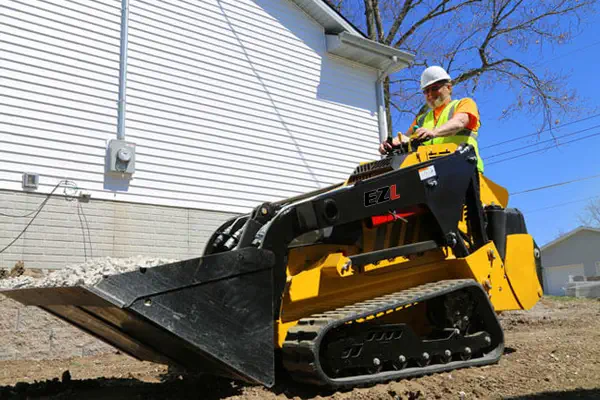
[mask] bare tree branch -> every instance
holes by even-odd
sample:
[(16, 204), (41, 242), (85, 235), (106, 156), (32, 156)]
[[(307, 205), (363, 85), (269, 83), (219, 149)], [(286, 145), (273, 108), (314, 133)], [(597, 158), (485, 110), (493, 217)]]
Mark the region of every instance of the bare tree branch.
[(475, 48), (472, 46), (466, 49), (462, 49), (463, 45), (468, 42), (476, 35), (481, 31), (478, 29), (474, 29), (471, 33), (467, 35), (461, 40), (448, 52), (448, 56), (449, 60), (446, 66), (446, 70), (451, 70), (453, 62), (460, 51), (466, 51)]
[(570, 7), (560, 10), (560, 6), (568, 2), (568, 0), (564, 0), (552, 10), (525, 21), (522, 22), (518, 25), (503, 29), (499, 29), (494, 36), (497, 36), (518, 30), (529, 29), (533, 26), (534, 23), (548, 17), (555, 16), (563, 15), (581, 8), (587, 6), (588, 4), (583, 2), (579, 3), (574, 6)]
[(588, 226), (600, 227), (600, 199), (594, 199), (589, 201), (589, 203), (584, 207), (583, 214), (579, 216), (579, 219), (582, 224)]
[[(536, 1), (514, 0), (354, 0), (352, 11), (358, 16), (361, 10), (365, 19), (353, 21), (360, 27), (366, 28), (370, 39), (414, 53), (417, 57), (412, 65), (395, 76), (385, 82), (386, 109), (399, 114), (415, 114), (408, 111), (418, 109), (423, 103), (419, 85), (419, 76), (424, 66), (443, 65), (453, 78), (457, 93), (464, 91), (472, 95), (482, 88), (492, 89), (500, 84), (514, 95), (498, 114), (502, 119), (516, 112), (525, 112), (541, 119), (540, 130), (552, 125), (562, 117), (582, 109), (581, 103), (576, 102), (576, 93), (565, 85), (566, 79), (541, 59), (528, 63), (521, 55), (536, 50), (540, 51), (548, 45), (559, 45), (569, 42), (578, 32), (581, 21), (596, 9), (597, 0), (542, 0)], [(327, 0), (341, 8), (342, 2), (348, 12), (349, 0)]]
[(343, 6), (344, 0), (325, 0), (326, 2), (339, 12), (341, 12)]
[(517, 7), (521, 4), (522, 0), (515, 1), (515, 3), (513, 8), (503, 16), (502, 13), (507, 7), (511, 3), (507, 1), (504, 5), (500, 6), (499, 10), (493, 14), (492, 18), (492, 22), (485, 38), (478, 50), (480, 59), (482, 63), (482, 67), (485, 68), (489, 64), (486, 53), (486, 49), (488, 45), (493, 38), (496, 31), (501, 22), (507, 17), (514, 12)]
[(422, 2), (413, 3), (413, 0), (405, 0), (402, 7), (400, 13), (396, 17), (392, 25), (384, 42), (386, 44), (391, 44), (398, 31), (405, 19), (409, 11), (415, 6)]
[(399, 39), (394, 43), (394, 47), (399, 47), (403, 45), (407, 38), (413, 34), (420, 26), (429, 21), (435, 18), (445, 14), (457, 11), (464, 7), (482, 0), (465, 0), (464, 2), (450, 8), (446, 8), (446, 6), (451, 0), (442, 0), (437, 6), (426, 15), (410, 27), (406, 33)]

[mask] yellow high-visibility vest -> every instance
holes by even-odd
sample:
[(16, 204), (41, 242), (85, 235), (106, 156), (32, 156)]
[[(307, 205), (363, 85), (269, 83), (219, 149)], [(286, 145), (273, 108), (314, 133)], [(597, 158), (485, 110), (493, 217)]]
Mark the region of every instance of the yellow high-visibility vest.
[[(483, 173), (484, 169), (484, 165), (482, 159), (479, 155), (478, 142), (477, 144), (478, 128), (474, 130), (465, 129), (453, 135), (442, 137), (437, 137), (426, 141), (422, 144), (436, 144), (453, 143), (459, 145), (465, 142), (473, 146), (478, 158), (477, 167), (479, 171)], [(438, 126), (441, 126), (453, 117), (454, 111), (460, 100), (454, 100), (448, 103), (440, 115), (436, 124), (433, 109), (426, 113), (419, 115), (416, 120), (418, 127), (420, 127), (432, 130)]]

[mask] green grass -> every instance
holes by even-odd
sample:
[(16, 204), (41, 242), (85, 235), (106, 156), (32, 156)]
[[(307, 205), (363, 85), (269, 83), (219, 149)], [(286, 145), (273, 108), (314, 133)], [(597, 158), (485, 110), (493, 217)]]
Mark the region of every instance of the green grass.
[(595, 300), (597, 299), (589, 298), (582, 298), (567, 296), (562, 296), (544, 295), (543, 297), (547, 299), (548, 299), (561, 302), (570, 302)]

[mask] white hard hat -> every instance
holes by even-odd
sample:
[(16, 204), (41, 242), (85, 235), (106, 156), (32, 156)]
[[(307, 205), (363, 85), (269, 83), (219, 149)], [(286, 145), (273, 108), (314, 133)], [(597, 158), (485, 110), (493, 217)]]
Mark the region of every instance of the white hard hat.
[(452, 79), (449, 75), (442, 67), (438, 66), (433, 66), (426, 68), (423, 72), (421, 76), (421, 88), (422, 90), (426, 87), (430, 85), (439, 81), (446, 80), (450, 81)]

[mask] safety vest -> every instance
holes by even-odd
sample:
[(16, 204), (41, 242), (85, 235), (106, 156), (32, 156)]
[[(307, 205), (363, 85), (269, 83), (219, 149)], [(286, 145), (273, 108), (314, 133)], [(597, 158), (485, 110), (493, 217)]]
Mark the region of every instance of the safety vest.
[[(483, 173), (484, 169), (483, 162), (479, 154), (477, 139), (478, 135), (478, 128), (471, 130), (465, 129), (453, 135), (442, 137), (437, 137), (423, 142), (423, 144), (436, 144), (453, 143), (459, 145), (465, 142), (473, 146), (478, 158), (477, 167), (479, 171)], [(451, 119), (454, 115), (454, 111), (460, 100), (454, 100), (448, 103), (440, 115), (436, 124), (434, 117), (434, 111), (433, 109), (417, 117), (416, 122), (419, 127), (425, 128), (431, 130), (438, 126), (441, 126)]]

